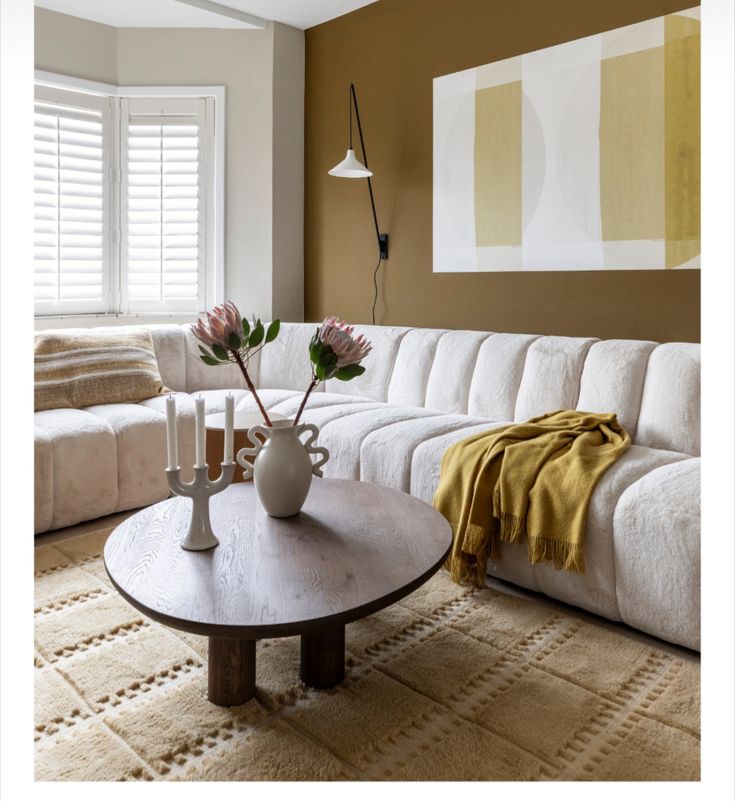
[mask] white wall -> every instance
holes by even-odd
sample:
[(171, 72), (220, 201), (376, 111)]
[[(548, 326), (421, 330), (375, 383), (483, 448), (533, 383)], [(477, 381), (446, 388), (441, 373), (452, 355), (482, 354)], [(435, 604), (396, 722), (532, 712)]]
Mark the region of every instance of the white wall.
[[(304, 32), (278, 23), (269, 23), (264, 30), (112, 28), (36, 8), (36, 67), (40, 69), (123, 85), (225, 85), (227, 97), (226, 160), (225, 293), (246, 315), (293, 320), (303, 320), (303, 128)], [(92, 39), (96, 44), (84, 60), (75, 52)], [(109, 51), (115, 53), (114, 75), (110, 75)]]
[(303, 76), (305, 51), (303, 32), (288, 26), (277, 24), (274, 29), (273, 154), (273, 279), (274, 316), (287, 320), (303, 320), (304, 306), (303, 220), (304, 198), (304, 81), (297, 76)]
[(35, 62), (36, 69), (60, 73), (80, 78), (115, 84), (117, 75), (117, 30), (113, 27), (36, 7), (34, 16)]

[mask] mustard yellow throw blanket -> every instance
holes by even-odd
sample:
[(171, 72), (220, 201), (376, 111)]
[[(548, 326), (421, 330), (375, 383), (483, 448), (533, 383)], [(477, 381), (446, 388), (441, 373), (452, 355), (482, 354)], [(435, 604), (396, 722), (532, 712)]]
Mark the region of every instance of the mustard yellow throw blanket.
[(440, 482), (432, 503), (450, 522), (454, 535), (452, 551), (446, 566), (455, 582), (470, 580), (480, 586), (484, 586), (488, 558), (499, 559), (500, 541), (519, 542), (526, 536), (530, 563), (551, 562), (555, 568), (584, 573), (583, 541), (589, 502), (599, 477), (630, 447), (630, 437), (613, 414), (598, 414), (561, 409), (518, 424), (512, 424), (472, 436), (449, 447), (442, 458)]

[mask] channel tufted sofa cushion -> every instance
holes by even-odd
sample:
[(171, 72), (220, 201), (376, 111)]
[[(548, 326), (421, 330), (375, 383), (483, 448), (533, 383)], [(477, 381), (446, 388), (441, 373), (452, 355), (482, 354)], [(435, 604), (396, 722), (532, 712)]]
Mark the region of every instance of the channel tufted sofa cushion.
[[(327, 381), (311, 398), (303, 419), (320, 427), (319, 442), (331, 451), (324, 475), (370, 481), (402, 490), (430, 502), (438, 483), (441, 459), (448, 445), (481, 431), (564, 407), (617, 414), (632, 436), (633, 446), (603, 477), (592, 496), (586, 533), (585, 574), (572, 574), (528, 563), (524, 545), (504, 545), (502, 559), (489, 567), (490, 574), (694, 649), (699, 649), (700, 346), (692, 343), (672, 343), (373, 326), (356, 326), (373, 344), (365, 374), (349, 382)], [(165, 399), (153, 398), (139, 403), (52, 410), (36, 413), (36, 532), (40, 532), (161, 500), (169, 495), (165, 479)], [(207, 367), (199, 360), (197, 344), (185, 325), (149, 326), (163, 383), (177, 393), (179, 444), (182, 466), (194, 463), (194, 396), (204, 396), (208, 412), (223, 411), (226, 392), (233, 391), (238, 409), (256, 409), (236, 367)], [(255, 358), (250, 368), (266, 408), (288, 416), (295, 414), (309, 379), (308, 344), (316, 324), (283, 324), (279, 338)]]

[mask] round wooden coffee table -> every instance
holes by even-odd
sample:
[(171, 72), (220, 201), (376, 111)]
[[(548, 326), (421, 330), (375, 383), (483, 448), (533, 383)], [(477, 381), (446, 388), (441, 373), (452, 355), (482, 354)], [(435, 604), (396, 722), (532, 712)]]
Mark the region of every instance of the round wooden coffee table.
[(128, 518), (110, 534), (104, 549), (104, 562), (111, 581), (125, 599), (145, 615), (165, 625), (209, 637), (208, 696), (213, 703), (227, 707), (243, 703), (255, 694), (255, 644), (257, 639), (301, 635), (301, 680), (311, 687), (324, 688), (338, 684), (344, 677), (345, 625), (394, 603), (427, 581), (443, 564), (451, 545), (451, 526), (428, 504), (401, 492), (365, 482), (315, 478), (302, 512), (291, 518), (271, 519), (259, 504), (253, 483), (236, 484), (210, 499), (211, 525), (221, 544), (209, 551), (189, 552), (179, 547), (190, 521), (190, 499), (176, 497), (151, 506)]

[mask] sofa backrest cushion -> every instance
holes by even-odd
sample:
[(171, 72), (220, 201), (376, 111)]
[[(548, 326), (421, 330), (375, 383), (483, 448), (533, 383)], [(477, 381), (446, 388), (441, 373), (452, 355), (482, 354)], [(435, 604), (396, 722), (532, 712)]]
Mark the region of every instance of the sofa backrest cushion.
[(400, 342), (388, 390), (388, 402), (397, 405), (420, 407), (425, 405), (427, 387), (439, 340), (446, 331), (442, 329), (411, 329), (403, 336)]
[(588, 350), (596, 340), (592, 338), (576, 338), (553, 336), (545, 336), (534, 341), (528, 349), (523, 373), (516, 402), (514, 420), (520, 422), (559, 409), (575, 409), (578, 400), (582, 371)]
[(635, 439), (642, 394), (649, 357), (656, 346), (655, 342), (631, 340), (607, 340), (594, 343), (587, 353), (582, 374), (577, 409), (592, 412), (606, 413), (615, 412), (619, 421), (627, 430), (634, 441)]
[(468, 413), (473, 416), (486, 417), (495, 421), (507, 421), (513, 419), (517, 397), (524, 369), (527, 352), (531, 344), (540, 337), (533, 335), (497, 333), (487, 338), (480, 347), (470, 385), (468, 403)]
[(187, 387), (186, 326), (174, 324), (148, 325), (153, 342), (154, 349), (162, 382), (169, 388), (175, 391), (186, 391)]
[(333, 393), (368, 398), (372, 400), (386, 402), (388, 395), (388, 389), (401, 340), (409, 330), (408, 328), (364, 325), (356, 325), (354, 335), (363, 334), (372, 344), (372, 350), (362, 363), (366, 368), (365, 374), (349, 381), (341, 381), (337, 379), (331, 379), (325, 382), (325, 391)]
[(639, 444), (655, 448), (678, 451), (699, 457), (701, 444), (700, 437), (700, 345), (691, 343), (668, 343), (660, 345), (653, 350), (649, 358), (638, 421), (636, 440)]
[(467, 413), (470, 381), (481, 345), (491, 334), (486, 332), (464, 331), (447, 331), (439, 339), (427, 386), (425, 406), (430, 409), (447, 413)]
[[(260, 352), (259, 370), (257, 378), (257, 386), (265, 388), (286, 389), (305, 391), (311, 380), (312, 374), (309, 353), (309, 343), (317, 328), (317, 324), (301, 323), (282, 323), (278, 337)], [(318, 389), (323, 391), (323, 383)]]
[[(367, 373), (349, 382), (330, 380), (321, 390), (408, 406), (422, 406), (443, 412), (461, 412), (495, 421), (522, 420), (560, 408), (575, 408), (596, 412), (616, 412), (636, 444), (696, 455), (700, 453), (700, 345), (692, 343), (657, 343), (633, 340), (606, 340), (515, 334), (372, 326), (355, 327), (373, 342), (373, 351), (364, 362)], [(198, 390), (243, 387), (243, 380), (236, 366), (208, 367), (199, 360), (198, 343), (185, 325), (126, 326), (123, 330), (150, 330), (162, 383), (172, 390), (194, 392)], [(308, 344), (317, 323), (284, 323), (278, 338), (253, 359), (250, 372), (256, 385), (266, 388), (302, 390), (309, 382)], [(110, 327), (91, 329), (110, 332)]]
[[(185, 332), (186, 346), (186, 392), (195, 392), (204, 389), (245, 389), (245, 381), (239, 368), (234, 362), (230, 364), (219, 364), (214, 367), (204, 363), (200, 357), (199, 347), (201, 343), (186, 326)], [(259, 354), (255, 353), (248, 367), (248, 372), (257, 386)]]

